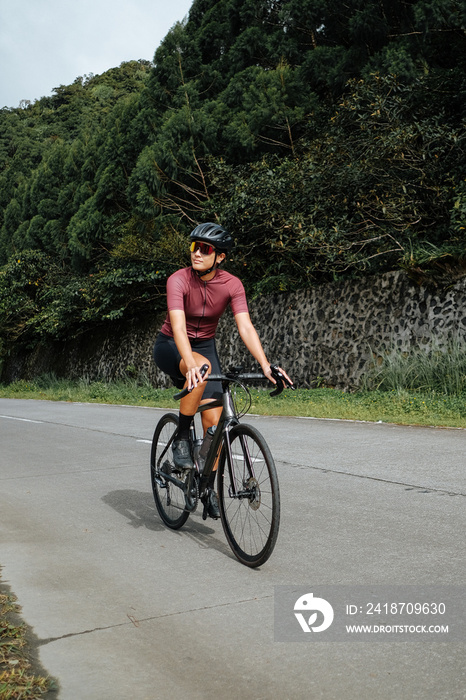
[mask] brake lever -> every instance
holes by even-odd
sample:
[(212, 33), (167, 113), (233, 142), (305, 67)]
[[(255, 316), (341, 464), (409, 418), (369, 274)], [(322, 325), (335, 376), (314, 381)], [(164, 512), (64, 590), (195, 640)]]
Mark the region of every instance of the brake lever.
[(280, 394), (281, 394), (284, 389), (283, 383), (280, 383), (279, 385), (278, 381), (276, 387), (271, 393), (270, 391), (270, 397), (274, 397), (279, 395)]
[[(189, 394), (195, 388), (193, 387), (190, 389), (186, 388), (181, 391), (173, 396), (174, 400), (179, 400), (183, 398)], [(209, 368), (208, 364), (204, 364), (200, 369), (200, 373), (203, 379)]]
[(276, 381), (276, 387), (270, 394), (271, 397), (274, 397), (282, 393), (285, 387), (285, 385), (293, 390), (297, 389), (282, 373), (277, 365), (271, 365), (272, 375)]

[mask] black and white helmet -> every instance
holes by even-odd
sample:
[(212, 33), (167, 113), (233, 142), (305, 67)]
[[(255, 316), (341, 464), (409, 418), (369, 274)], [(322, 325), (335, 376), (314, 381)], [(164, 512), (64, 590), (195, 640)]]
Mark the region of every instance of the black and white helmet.
[(211, 245), (219, 252), (227, 252), (231, 250), (233, 246), (233, 238), (224, 228), (217, 224), (213, 223), (202, 223), (194, 228), (190, 235), (191, 242), (195, 241), (199, 241), (207, 243)]

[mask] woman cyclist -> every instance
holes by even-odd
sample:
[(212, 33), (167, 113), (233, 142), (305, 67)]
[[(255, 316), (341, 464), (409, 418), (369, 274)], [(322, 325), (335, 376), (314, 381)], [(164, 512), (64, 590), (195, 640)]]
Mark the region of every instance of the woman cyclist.
[[(206, 403), (221, 397), (221, 384), (216, 382), (205, 382), (200, 371), (203, 365), (208, 364), (208, 373), (221, 374), (221, 369), (215, 343), (215, 334), (219, 319), (230, 304), (242, 340), (249, 351), (259, 364), (264, 374), (272, 383), (276, 383), (259, 338), (250, 318), (244, 288), (240, 280), (219, 267), (233, 246), (233, 239), (225, 229), (214, 223), (204, 223), (197, 226), (190, 234), (191, 248), (191, 266), (177, 271), (167, 280), (167, 300), (168, 314), (154, 345), (154, 359), (158, 367), (170, 376), (177, 388), (187, 387), (190, 391), (180, 402), (179, 425), (176, 439), (173, 443), (174, 464), (180, 469), (193, 468), (189, 445), (189, 430), (193, 417), (201, 403)], [(209, 517), (219, 518), (217, 497), (213, 488), (216, 472), (213, 471), (207, 494)], [(204, 435), (209, 427), (217, 425), (222, 409), (218, 407), (202, 411)], [(279, 368), (284, 377), (291, 383), (287, 374)]]

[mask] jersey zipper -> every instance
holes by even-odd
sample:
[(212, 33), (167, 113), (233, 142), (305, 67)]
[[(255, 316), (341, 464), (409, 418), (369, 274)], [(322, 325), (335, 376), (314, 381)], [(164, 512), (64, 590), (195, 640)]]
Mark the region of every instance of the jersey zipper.
[(197, 329), (196, 334), (196, 339), (198, 339), (199, 335), (199, 333), (202, 321), (205, 315), (206, 306), (207, 298), (207, 282), (205, 281), (203, 282), (204, 286), (204, 296), (203, 309), (202, 314), (199, 320)]

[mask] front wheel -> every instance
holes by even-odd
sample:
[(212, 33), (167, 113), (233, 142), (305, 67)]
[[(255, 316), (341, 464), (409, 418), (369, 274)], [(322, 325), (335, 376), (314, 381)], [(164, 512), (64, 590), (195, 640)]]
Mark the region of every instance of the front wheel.
[(236, 557), (244, 564), (251, 567), (260, 566), (269, 558), (274, 548), (279, 531), (280, 509), (280, 500), (278, 479), (274, 462), (270, 449), (262, 436), (254, 427), (240, 423), (229, 432), (230, 450), (223, 444), (219, 465), (218, 484), (220, 512), (225, 535)]
[(160, 517), (167, 526), (173, 529), (179, 529), (185, 523), (189, 516), (189, 512), (185, 510), (185, 499), (183, 490), (166, 479), (164, 475), (172, 475), (181, 480), (183, 475), (174, 464), (172, 448), (172, 442), (178, 426), (178, 416), (168, 413), (161, 418), (156, 427), (153, 438), (151, 451), (150, 466), (151, 483), (155, 502)]

